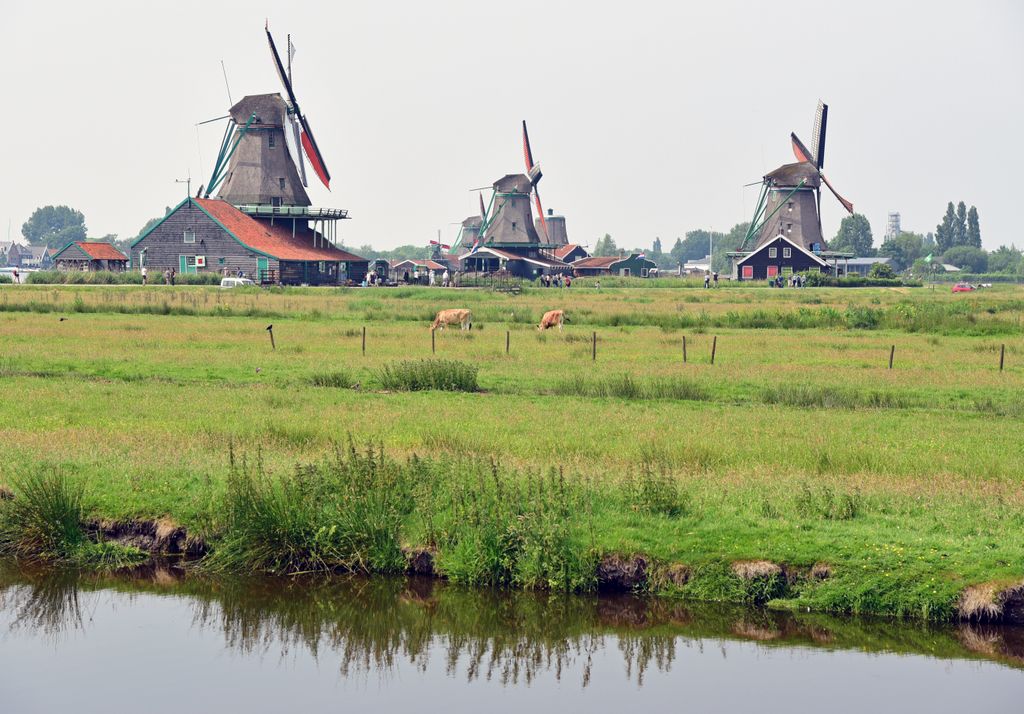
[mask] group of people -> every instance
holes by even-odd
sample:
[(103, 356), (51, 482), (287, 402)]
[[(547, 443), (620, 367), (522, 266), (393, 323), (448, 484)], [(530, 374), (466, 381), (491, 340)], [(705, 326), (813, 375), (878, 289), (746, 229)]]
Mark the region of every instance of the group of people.
[[(806, 281), (805, 275), (793, 274), (788, 279), (789, 287), (801, 288), (805, 287)], [(772, 287), (781, 288), (785, 287), (787, 280), (781, 275), (777, 275), (773, 278), (769, 279), (769, 286)]]
[(717, 289), (719, 281), (719, 275), (717, 271), (712, 273), (706, 272), (704, 278), (704, 288), (709, 288), (713, 285)]
[(553, 287), (567, 287), (567, 288), (571, 287), (572, 281), (571, 275), (567, 274), (555, 274), (557, 275), (543, 274), (540, 279), (541, 285), (548, 288)]

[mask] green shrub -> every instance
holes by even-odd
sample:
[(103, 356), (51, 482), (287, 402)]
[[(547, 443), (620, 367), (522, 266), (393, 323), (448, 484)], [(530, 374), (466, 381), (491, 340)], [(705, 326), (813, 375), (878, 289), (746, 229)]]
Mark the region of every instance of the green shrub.
[(316, 387), (339, 388), (351, 388), (354, 382), (352, 377), (347, 371), (331, 371), (329, 372), (322, 372), (311, 375), (306, 378), (307, 383)]
[(381, 368), (376, 375), (377, 380), (384, 389), (396, 391), (423, 391), (428, 390), (474, 392), (479, 390), (477, 378), (478, 370), (476, 366), (457, 361), (447, 360), (421, 360), (390, 363)]
[(0, 284), (13, 284), (13, 277), (9, 275), (5, 274), (0, 274)]
[(203, 565), (213, 571), (242, 572), (254, 570), (272, 573), (343, 570), (363, 572), (392, 573), (404, 571), (405, 559), (400, 547), (400, 526), (411, 505), (405, 470), (372, 447), (360, 454), (351, 444), (347, 450), (337, 450), (334, 457), (314, 465), (297, 467), (293, 473), (275, 478), (266, 474), (259, 462), (254, 466), (232, 463), (223, 504), (222, 540)]
[(46, 469), (30, 473), (14, 483), (15, 498), (0, 505), (0, 551), (19, 558), (69, 560), (79, 551), (85, 540), (82, 525), (84, 519), (83, 488), (59, 471)]

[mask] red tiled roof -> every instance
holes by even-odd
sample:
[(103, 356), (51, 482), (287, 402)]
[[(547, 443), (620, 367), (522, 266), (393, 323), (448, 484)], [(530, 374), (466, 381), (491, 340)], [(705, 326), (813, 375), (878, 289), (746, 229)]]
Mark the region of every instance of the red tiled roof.
[(391, 267), (395, 268), (405, 263), (409, 263), (418, 267), (423, 268), (442, 271), (448, 268), (444, 265), (432, 260), (416, 259), (403, 259), (405, 260), (391, 261)]
[(557, 259), (562, 260), (575, 249), (583, 247), (577, 244), (567, 244), (554, 249), (552, 252)]
[(282, 260), (307, 261), (331, 261), (362, 262), (366, 259), (328, 245), (313, 247), (313, 232), (307, 228), (292, 235), (291, 225), (276, 224), (272, 226), (246, 215), (230, 204), (221, 200), (196, 198), (195, 202), (225, 228), (235, 238), (250, 248)]
[(605, 268), (623, 259), (618, 256), (596, 256), (592, 257), (582, 258), (572, 263), (573, 267), (592, 268)]
[(75, 244), (94, 260), (103, 260), (126, 261), (128, 260), (127, 256), (122, 253), (109, 243), (101, 242), (75, 241)]

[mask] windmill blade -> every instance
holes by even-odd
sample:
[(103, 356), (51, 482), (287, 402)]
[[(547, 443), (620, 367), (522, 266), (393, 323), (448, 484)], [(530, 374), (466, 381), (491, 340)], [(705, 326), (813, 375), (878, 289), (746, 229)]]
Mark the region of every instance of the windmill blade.
[(543, 237), (545, 242), (550, 242), (545, 216), (538, 190), (535, 185), (533, 190), (535, 202), (543, 231), (544, 235)]
[(480, 206), (480, 214), (482, 219), (486, 218), (486, 209), (485, 204), (482, 197), (482, 193), (478, 193), (479, 202)]
[(807, 149), (807, 148), (796, 135), (795, 133), (791, 133), (792, 148), (795, 156), (800, 162), (807, 162), (813, 164), (814, 166), (813, 153)]
[(291, 125), (290, 127), (284, 127), (285, 141), (288, 152), (297, 169), (299, 177), (303, 186), (308, 188), (308, 181), (305, 169), (305, 163), (301, 146), (301, 131), (299, 122), (295, 116), (291, 115), (289, 118)]
[(529, 140), (526, 122), (524, 119), (522, 123), (523, 135), (523, 145), (524, 155), (527, 171), (532, 184), (535, 186), (539, 183), (542, 173), (539, 164), (535, 164), (532, 153)]
[(827, 124), (828, 106), (819, 100), (815, 119), (813, 135), (813, 143), (811, 149), (814, 160), (819, 170), (824, 168), (825, 142)]
[(288, 96), (295, 116), (298, 120), (302, 129), (300, 139), (303, 148), (314, 171), (329, 190), (330, 176), (321, 153), (317, 145), (307, 119), (301, 112), (290, 81), (275, 45), (273, 38), (268, 28), (265, 29), (276, 69)]
[(824, 175), (819, 172), (820, 177), (825, 184), (833, 194), (850, 214), (853, 214), (853, 204), (842, 197), (831, 184)]

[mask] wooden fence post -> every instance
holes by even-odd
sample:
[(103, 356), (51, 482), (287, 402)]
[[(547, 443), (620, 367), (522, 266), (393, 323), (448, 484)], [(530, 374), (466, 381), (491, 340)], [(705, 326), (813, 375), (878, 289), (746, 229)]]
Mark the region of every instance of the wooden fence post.
[(366, 350), (366, 328), (364, 325), (362, 328), (362, 355), (365, 356)]
[(596, 330), (592, 334), (592, 361), (596, 361)]
[(271, 324), (264, 328), (268, 331), (273, 350), (276, 350), (276, 346), (274, 337), (273, 332), (273, 325)]
[(715, 361), (716, 352), (717, 344), (717, 336), (714, 336), (712, 349), (711, 356), (711, 364), (713, 365)]
[(891, 347), (889, 359), (888, 368), (891, 370), (893, 367), (894, 355), (895, 349), (895, 345), (892, 345)]
[(432, 354), (436, 353), (435, 334), (436, 334), (432, 329), (431, 334), (431, 344)]
[(999, 370), (1003, 372), (1004, 366), (1005, 348), (1005, 344), (1002, 343), (1000, 353)]
[(687, 363), (687, 343), (685, 334), (682, 338), (682, 350), (683, 360), (684, 364)]
[(510, 352), (510, 331), (506, 330), (506, 354), (507, 356)]

